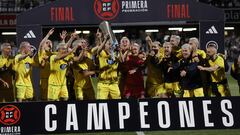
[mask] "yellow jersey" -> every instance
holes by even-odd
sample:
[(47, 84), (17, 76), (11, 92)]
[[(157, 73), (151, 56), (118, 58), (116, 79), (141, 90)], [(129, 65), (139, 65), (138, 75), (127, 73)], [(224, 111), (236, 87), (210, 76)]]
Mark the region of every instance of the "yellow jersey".
[(74, 82), (74, 86), (77, 87), (88, 88), (92, 87), (91, 81), (89, 76), (85, 77), (84, 76), (82, 72), (85, 70), (89, 70), (89, 71), (93, 70), (94, 66), (92, 59), (92, 57), (91, 53), (88, 52), (87, 55), (88, 55), (87, 58), (86, 58), (80, 62), (75, 65), (76, 67), (73, 68), (73, 73), (75, 81)]
[[(145, 82), (152, 84), (162, 84), (163, 82), (162, 70), (161, 68), (156, 66), (156, 64), (152, 63), (150, 59), (153, 57), (149, 56), (148, 55), (147, 62), (147, 81)], [(161, 62), (163, 57), (164, 57), (164, 52), (163, 48), (160, 48), (157, 55), (155, 56), (157, 57), (159, 62)]]
[(53, 60), (55, 59), (57, 55), (52, 55), (50, 58), (50, 73), (48, 83), (52, 85), (54, 85), (61, 86), (66, 85), (66, 72), (68, 67), (68, 63), (73, 56), (71, 55), (68, 56), (63, 59), (62, 59), (55, 61)]
[(198, 49), (197, 52), (198, 56), (199, 54), (204, 60), (206, 58), (206, 54), (205, 51)]
[(1, 55), (0, 56), (0, 68), (10, 68), (8, 67), (12, 66), (13, 62), (14, 62), (14, 58), (10, 56), (7, 58)]
[(48, 79), (50, 72), (50, 63), (47, 59), (47, 61), (45, 61), (45, 64), (42, 68), (41, 64), (43, 63), (44, 59), (44, 57), (48, 56), (49, 58), (51, 55), (51, 53), (49, 53), (43, 50), (44, 51), (39, 52), (38, 55), (40, 67), (40, 78), (43, 79)]
[(215, 60), (213, 60), (209, 59), (208, 61), (210, 66), (212, 67), (216, 65), (220, 66), (219, 67), (216, 71), (210, 73), (211, 75), (212, 82), (220, 82), (224, 80), (225, 78), (226, 80), (225, 70), (224, 63), (224, 59), (222, 57), (218, 56), (217, 56)]
[(32, 86), (31, 78), (32, 74), (32, 66), (34, 63), (34, 59), (28, 56), (24, 59), (23, 60), (19, 60), (19, 59), (22, 55), (23, 54), (19, 54), (15, 56), (14, 62), (14, 66), (13, 70), (14, 69), (16, 73), (16, 85), (28, 86)]
[(98, 78), (101, 81), (115, 81), (113, 82), (117, 81), (118, 77), (118, 71), (117, 73), (118, 66), (118, 62), (115, 61), (114, 63), (110, 65), (109, 63), (108, 65), (108, 61), (110, 58), (111, 57), (109, 53), (108, 55), (103, 49), (100, 53), (98, 59), (99, 57), (99, 66), (100, 72)]
[[(205, 51), (198, 49), (196, 50), (198, 51), (196, 51), (198, 55), (200, 55), (204, 60), (206, 58), (206, 54)], [(182, 54), (182, 49), (179, 49), (177, 52), (176, 57), (180, 59), (183, 57)]]

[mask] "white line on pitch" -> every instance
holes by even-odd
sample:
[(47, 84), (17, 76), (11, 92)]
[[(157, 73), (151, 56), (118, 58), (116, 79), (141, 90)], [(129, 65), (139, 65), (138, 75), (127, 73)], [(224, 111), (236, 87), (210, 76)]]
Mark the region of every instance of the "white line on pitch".
[(145, 135), (144, 132), (140, 131), (137, 131), (136, 134), (139, 135)]

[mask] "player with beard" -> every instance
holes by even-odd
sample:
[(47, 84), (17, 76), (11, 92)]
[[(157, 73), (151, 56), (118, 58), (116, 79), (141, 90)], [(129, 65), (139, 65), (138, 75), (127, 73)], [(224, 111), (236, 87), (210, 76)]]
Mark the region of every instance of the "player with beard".
[(178, 62), (178, 58), (173, 54), (172, 50), (172, 46), (170, 42), (165, 42), (163, 45), (164, 51), (164, 55), (163, 59), (159, 64), (162, 70), (164, 78), (164, 88), (168, 97), (179, 97), (181, 96), (181, 92), (179, 86), (179, 71), (175, 70), (171, 70), (173, 69), (173, 65)]
[(146, 54), (142, 52), (140, 52), (140, 45), (136, 43), (133, 43), (131, 46), (131, 52), (123, 59), (126, 63), (126, 68), (128, 72), (126, 78), (126, 80), (124, 90), (124, 97), (127, 98), (131, 98), (129, 97), (136, 98), (144, 98), (144, 77), (143, 71), (144, 69), (144, 63), (146, 59)]
[(93, 87), (91, 81), (91, 75), (94, 75), (95, 73), (94, 63), (93, 63), (91, 50), (89, 50), (87, 41), (84, 39), (79, 39), (73, 42), (73, 47), (78, 46), (78, 48), (76, 52), (74, 57), (73, 74), (75, 79), (74, 80), (74, 88), (75, 92), (76, 100), (93, 100), (95, 99), (95, 95)]
[(226, 82), (226, 76), (225, 72), (224, 59), (220, 56), (217, 53), (218, 45), (215, 43), (209, 43), (207, 46), (207, 54), (209, 57), (208, 62), (210, 66), (208, 67), (198, 66), (198, 67), (200, 70), (210, 72), (211, 76), (211, 89), (213, 93), (214, 94), (218, 97), (222, 97), (226, 96), (226, 91), (227, 91), (225, 87), (224, 86)]
[(148, 35), (146, 38), (146, 41), (149, 47), (150, 52), (149, 53), (146, 60), (147, 68), (147, 72), (146, 89), (147, 95), (150, 97), (155, 97), (166, 98), (166, 92), (164, 88), (163, 87), (163, 76), (162, 69), (157, 66), (155, 62), (155, 61), (159, 61), (157, 63), (161, 62), (164, 56), (163, 48), (161, 47), (160, 46), (160, 42), (152, 42), (151, 38)]
[(185, 91), (184, 92), (183, 97), (203, 97), (204, 95), (202, 84), (202, 81), (200, 76), (200, 72), (198, 68), (197, 68), (199, 60), (198, 62), (192, 58), (192, 47), (188, 44), (184, 44), (181, 48), (183, 58), (177, 63), (174, 65), (173, 70), (177, 69), (178, 70), (180, 71), (180, 84), (181, 90)]
[(14, 91), (12, 82), (13, 80), (13, 74), (14, 74), (12, 70), (13, 63), (14, 57), (11, 56), (11, 49), (12, 49), (10, 44), (8, 43), (3, 43), (1, 46), (1, 52), (2, 54), (0, 56), (0, 90), (0, 102), (9, 102), (14, 101)]
[[(119, 84), (119, 88), (121, 93), (121, 97), (124, 97), (124, 89), (126, 81), (126, 78), (128, 73), (127, 69), (127, 65), (126, 62), (121, 61), (119, 64), (119, 65), (118, 69), (120, 73)], [(122, 60), (124, 56), (125, 58), (128, 53), (129, 53), (130, 45), (130, 40), (126, 37), (122, 37), (122, 39), (120, 41), (120, 47), (119, 51), (120, 49), (119, 54), (121, 58), (122, 56), (121, 60)]]

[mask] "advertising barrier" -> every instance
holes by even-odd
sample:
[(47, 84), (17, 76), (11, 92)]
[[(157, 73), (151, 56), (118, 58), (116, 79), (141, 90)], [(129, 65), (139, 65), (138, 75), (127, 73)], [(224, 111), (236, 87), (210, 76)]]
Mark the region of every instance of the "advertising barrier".
[(15, 103), (5, 103), (0, 104), (0, 130), (1, 134), (39, 134), (62, 133), (89, 132), (105, 131), (103, 132), (112, 131), (143, 131), (164, 130), (213, 129), (240, 128), (240, 115), (239, 111), (240, 101), (240, 97), (234, 97), (230, 98), (199, 98), (191, 99), (193, 98), (185, 99), (144, 99), (136, 100), (132, 99), (126, 100), (105, 100), (89, 101), (67, 102), (37, 102)]

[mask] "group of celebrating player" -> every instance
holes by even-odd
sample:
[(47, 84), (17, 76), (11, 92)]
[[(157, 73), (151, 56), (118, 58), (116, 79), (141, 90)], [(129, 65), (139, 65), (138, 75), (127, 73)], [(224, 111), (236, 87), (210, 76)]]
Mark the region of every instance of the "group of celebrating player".
[[(206, 52), (199, 49), (199, 43), (198, 39), (194, 37), (190, 38), (188, 43), (180, 45), (180, 37), (176, 35), (172, 35), (169, 41), (164, 42), (162, 46), (157, 40), (153, 42), (149, 36), (146, 37), (146, 42), (148, 46), (148, 51), (141, 51), (141, 45), (135, 42), (131, 42), (127, 37), (122, 37), (117, 48), (113, 48), (111, 40), (108, 35), (104, 35), (98, 30), (96, 34), (95, 44), (94, 48), (90, 48), (86, 40), (82, 38), (77, 38), (76, 32), (72, 33), (68, 43), (64, 41), (68, 32), (64, 31), (59, 35), (63, 41), (58, 44), (55, 51), (53, 51), (53, 44), (48, 38), (54, 33), (54, 29), (51, 29), (41, 42), (36, 53), (34, 47), (28, 42), (22, 42), (19, 46), (19, 54), (14, 57), (10, 55), (11, 49), (11, 45), (4, 42), (1, 46), (2, 53), (0, 57), (1, 79), (0, 77), (2, 95), (0, 97), (8, 101), (4, 95), (4, 89), (6, 89), (5, 93), (12, 94), (18, 102), (32, 100), (35, 96), (32, 83), (32, 66), (37, 66), (40, 70), (40, 80), (39, 84), (41, 100), (56, 101), (62, 100), (66, 101), (69, 97), (69, 91), (67, 87), (67, 81), (66, 74), (71, 71), (74, 79), (73, 87), (76, 100), (112, 99), (131, 98), (143, 98), (148, 97), (153, 98), (193, 97), (216, 96), (230, 96), (225, 71), (225, 61), (223, 56), (217, 53), (218, 47), (217, 43), (211, 43), (207, 45)], [(95, 92), (92, 81), (91, 76), (97, 76), (97, 89)], [(146, 81), (144, 81), (145, 69), (147, 69)], [(16, 90), (10, 93), (9, 89), (14, 89)], [(14, 79), (14, 85), (11, 84)]]

